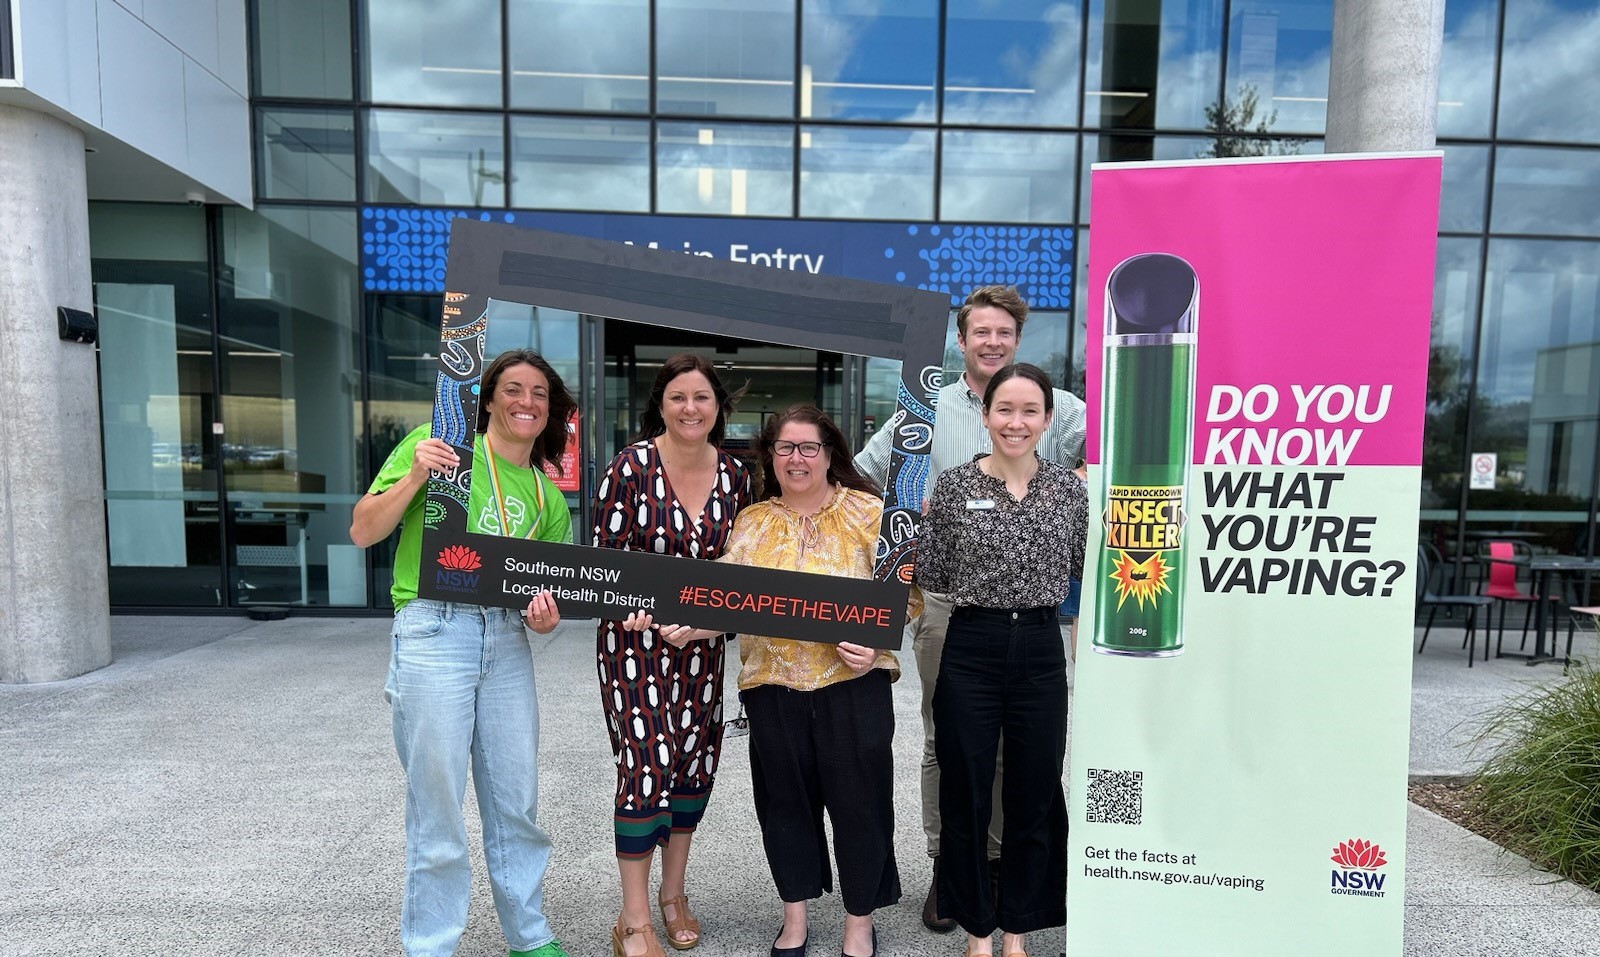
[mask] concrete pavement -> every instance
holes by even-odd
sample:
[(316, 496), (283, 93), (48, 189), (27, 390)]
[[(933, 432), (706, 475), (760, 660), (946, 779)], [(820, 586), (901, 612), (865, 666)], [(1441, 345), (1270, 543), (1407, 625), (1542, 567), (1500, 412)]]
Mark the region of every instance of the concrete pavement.
[[(393, 752), (382, 688), (388, 653), (387, 620), (294, 619), (266, 624), (234, 618), (121, 617), (113, 620), (115, 664), (69, 682), (0, 688), (0, 955), (117, 954), (394, 955), (403, 853), (402, 777)], [(1458, 826), (1411, 806), (1405, 954), (1421, 955), (1600, 955), (1600, 897), (1544, 875)], [(617, 896), (607, 811), (614, 771), (595, 699), (591, 624), (573, 622), (535, 644), (542, 718), (542, 821), (559, 845), (546, 885), (548, 912), (574, 957), (606, 954)], [(750, 803), (747, 747), (731, 738), (691, 867), (691, 893), (706, 930), (703, 957), (765, 954), (779, 919)], [(1473, 767), (1462, 722), (1533, 681), (1559, 680), (1560, 665), (1529, 668), (1506, 658), (1466, 669), (1458, 632), (1437, 632), (1415, 668), (1412, 773), (1457, 775)], [(909, 653), (896, 689), (898, 836), (905, 899), (877, 915), (883, 955), (959, 954), (960, 939), (928, 934), (917, 920), (929, 875), (917, 810), (917, 679)], [(504, 954), (478, 849), (474, 849), (475, 891), (462, 957)], [(843, 916), (835, 895), (813, 907), (813, 953), (834, 953)], [(478, 834), (475, 807), (468, 800), (469, 833)], [(1040, 934), (1031, 950), (1051, 954)]]

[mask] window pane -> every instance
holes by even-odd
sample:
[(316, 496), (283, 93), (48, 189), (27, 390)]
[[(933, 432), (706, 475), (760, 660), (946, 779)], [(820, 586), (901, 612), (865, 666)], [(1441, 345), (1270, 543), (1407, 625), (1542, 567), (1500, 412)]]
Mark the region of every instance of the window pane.
[(1499, 10), (1498, 0), (1449, 0), (1444, 9), (1445, 22), (1440, 69), (1439, 109), (1437, 115), (1437, 135), (1442, 136), (1489, 137), (1493, 101), (1493, 89)]
[(649, 121), (512, 117), (513, 182), (514, 204), (522, 207), (638, 211), (649, 211)]
[(258, 134), (262, 140), (256, 152), (258, 167), (258, 192), (265, 199), (356, 200), (353, 115), (352, 110), (276, 109), (259, 111)]
[(656, 12), (657, 109), (661, 112), (703, 115), (794, 116), (795, 0), (658, 0)]
[(1506, 0), (1498, 125), (1499, 137), (1600, 144), (1600, 49), (1600, 24), (1593, 3), (1586, 0)]
[(256, 68), (256, 94), (269, 97), (352, 99), (351, 44), (350, 40), (351, 12), (346, 0), (258, 0), (254, 5), (256, 52), (252, 59)]
[(800, 116), (804, 118), (860, 119), (881, 122), (910, 121), (932, 122), (935, 114), (934, 86), (937, 72), (938, 0), (809, 0), (803, 5)]
[(647, 0), (509, 0), (509, 36), (511, 70), (511, 105), (515, 107), (591, 111), (648, 112), (649, 20)]
[(940, 218), (947, 221), (1048, 223), (1065, 224), (1072, 222), (1073, 191), (1076, 180), (1076, 136), (1069, 134), (1028, 134), (945, 131), (943, 149)]
[(932, 219), (934, 140), (932, 131), (876, 128), (807, 127), (801, 132), (801, 217), (830, 218)]
[(215, 607), (222, 603), (221, 539), (216, 478), (218, 441), (210, 428), (218, 413), (211, 375), (214, 360), (204, 211), (181, 206), (91, 203), (89, 209), (92, 267), (99, 323), (100, 393), (111, 604)]
[(1224, 132), (1322, 132), (1325, 124), (1330, 61), (1332, 5), (1324, 0), (1234, 0), (1231, 9), (1227, 83), (1228, 120), (1220, 124), (1208, 122), (1208, 127)]
[(1566, 235), (1600, 235), (1600, 151), (1530, 147), (1499, 147), (1496, 155), (1492, 231)]
[[(412, 428), (430, 421), (435, 393), (442, 296), (390, 295), (368, 295), (367, 318), (368, 405), (365, 442), (369, 466), (358, 485), (364, 491), (392, 451)], [(389, 606), (395, 549), (399, 536), (398, 531), (367, 550), (374, 580), (374, 605)]]
[(368, 99), (380, 103), (470, 106), (501, 106), (502, 95), (500, 0), (453, 0), (447, 4), (426, 0), (364, 0)]
[(1490, 240), (1478, 377), (1478, 396), (1472, 452), (1497, 452), (1499, 469), (1494, 490), (1469, 491), (1469, 522), (1493, 522), (1491, 529), (1512, 529), (1519, 523), (1533, 523), (1538, 547), (1570, 553), (1587, 523), (1600, 399), (1600, 243), (1564, 241)]
[(233, 566), (229, 604), (366, 605), (366, 559), (347, 539), (353, 504), (364, 491), (355, 454), (361, 426), (355, 311), (358, 297), (356, 214), (353, 210), (270, 208), (258, 211), (224, 208), (218, 233), (222, 266), (218, 289), (223, 378), (224, 468)]
[(1079, 223), (1089, 223), (1092, 165), (1098, 163), (1133, 162), (1153, 160), (1193, 159), (1200, 156), (1216, 145), (1213, 138), (1174, 136), (1153, 136), (1102, 134), (1085, 134), (1083, 138), (1083, 164), (1080, 184), (1078, 218)]
[(979, 125), (1074, 126), (1078, 116), (1079, 62), (1081, 8), (1079, 0), (1011, 0), (1001, 5), (988, 0), (949, 0), (947, 7), (944, 95), (945, 122)]
[(1017, 352), (1017, 361), (1033, 363), (1043, 369), (1050, 377), (1056, 388), (1068, 389), (1069, 383), (1067, 376), (1068, 324), (1072, 316), (1065, 311), (1029, 311)]
[(658, 127), (657, 159), (658, 212), (671, 213), (746, 215), (789, 217), (793, 215), (793, 128), (788, 126), (718, 123), (661, 123)]
[(371, 110), (367, 116), (367, 157), (366, 200), (370, 202), (402, 202), (432, 205), (504, 206), (505, 202), (505, 173), (502, 116), (490, 115), (388, 110)]
[(1108, 0), (1090, 0), (1084, 108), (1084, 125), (1129, 128), (1201, 128), (1206, 125), (1205, 108), (1213, 102), (1221, 74), (1222, 3), (1218, 0)]
[(1484, 205), (1487, 186), (1489, 147), (1483, 146), (1450, 144), (1444, 147), (1442, 192), (1439, 230), (1444, 231), (1482, 231), (1484, 223)]
[[(1482, 240), (1442, 237), (1438, 240), (1427, 387), (1427, 401), (1424, 434), (1421, 509), (1457, 513), (1466, 453), (1467, 405), (1473, 367)], [(1435, 541), (1446, 556), (1454, 552), (1453, 528), (1445, 541)]]

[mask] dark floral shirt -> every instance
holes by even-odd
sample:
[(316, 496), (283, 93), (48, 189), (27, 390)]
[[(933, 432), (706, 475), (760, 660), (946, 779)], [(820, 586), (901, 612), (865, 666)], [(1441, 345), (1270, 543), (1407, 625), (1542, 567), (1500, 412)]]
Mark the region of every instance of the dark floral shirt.
[(940, 474), (920, 530), (914, 581), (925, 590), (947, 594), (955, 605), (1016, 609), (1058, 605), (1068, 597), (1069, 579), (1082, 577), (1087, 531), (1087, 485), (1066, 466), (1042, 460), (1022, 502), (1016, 501), (1003, 480), (985, 474), (976, 463), (985, 456), (977, 456), (971, 461)]

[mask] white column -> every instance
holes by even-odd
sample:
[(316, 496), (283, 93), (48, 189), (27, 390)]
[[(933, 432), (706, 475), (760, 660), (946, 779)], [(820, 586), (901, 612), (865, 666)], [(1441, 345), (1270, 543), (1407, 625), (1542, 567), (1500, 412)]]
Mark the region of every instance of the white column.
[(0, 683), (59, 681), (110, 663), (107, 557), (95, 354), (92, 346), (58, 339), (56, 307), (92, 310), (83, 133), (53, 116), (0, 104), (0, 288), (0, 565)]
[(1335, 0), (1325, 150), (1330, 153), (1429, 149), (1434, 148), (1445, 0)]

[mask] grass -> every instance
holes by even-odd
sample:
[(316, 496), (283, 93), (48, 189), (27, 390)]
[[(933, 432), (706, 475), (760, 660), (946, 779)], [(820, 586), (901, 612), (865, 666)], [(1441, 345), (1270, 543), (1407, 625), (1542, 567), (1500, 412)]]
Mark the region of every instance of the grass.
[(1503, 832), (1504, 845), (1548, 870), (1600, 892), (1600, 672), (1574, 663), (1573, 676), (1553, 686), (1539, 688), (1512, 702), (1488, 721), (1480, 740), (1493, 754), (1475, 780), (1471, 809)]

